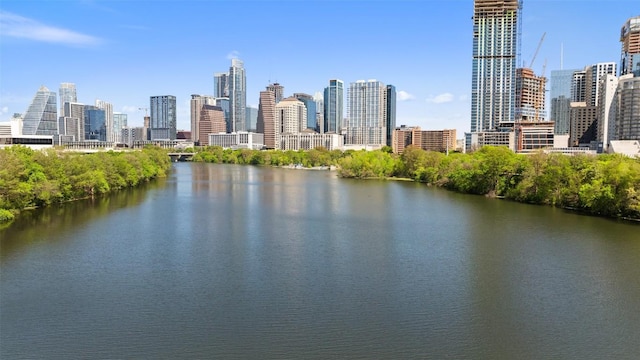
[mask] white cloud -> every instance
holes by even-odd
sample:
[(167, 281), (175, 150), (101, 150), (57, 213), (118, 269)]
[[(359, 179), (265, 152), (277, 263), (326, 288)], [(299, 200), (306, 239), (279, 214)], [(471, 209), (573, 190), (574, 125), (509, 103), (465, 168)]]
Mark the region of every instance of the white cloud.
[(237, 59), (239, 56), (239, 52), (237, 50), (233, 50), (226, 56), (228, 60)]
[(5, 11), (0, 11), (0, 35), (10, 37), (28, 39), (38, 41), (53, 43), (60, 43), (70, 45), (96, 45), (102, 41), (98, 38), (69, 30), (46, 25), (42, 24), (35, 20), (27, 18)]
[(453, 94), (449, 93), (443, 93), (438, 95), (429, 97), (426, 101), (429, 103), (439, 104), (443, 103), (447, 103), (453, 101), (454, 97)]
[(9, 112), (9, 108), (6, 106), (5, 106), (1, 108), (0, 111), (1, 114), (5, 114)]
[(405, 91), (401, 91), (403, 90), (397, 92), (397, 99), (400, 101), (406, 101), (415, 99), (415, 96)]
[(121, 111), (124, 113), (131, 113), (139, 111), (139, 107), (134, 106), (130, 106), (124, 105), (126, 106), (122, 106)]

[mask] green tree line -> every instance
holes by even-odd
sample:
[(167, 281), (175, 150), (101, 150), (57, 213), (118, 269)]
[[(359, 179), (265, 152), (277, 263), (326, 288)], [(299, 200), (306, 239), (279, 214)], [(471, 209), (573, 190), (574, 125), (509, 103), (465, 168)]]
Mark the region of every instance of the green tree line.
[(35, 151), (25, 147), (15, 146), (0, 149), (0, 222), (10, 222), (18, 211), (27, 208), (44, 206), (104, 194), (128, 187), (132, 187), (157, 177), (164, 177), (171, 166), (171, 162), (164, 149), (150, 147), (140, 151), (122, 152), (101, 152), (93, 154), (82, 154), (62, 152), (56, 149), (49, 149), (41, 151)]

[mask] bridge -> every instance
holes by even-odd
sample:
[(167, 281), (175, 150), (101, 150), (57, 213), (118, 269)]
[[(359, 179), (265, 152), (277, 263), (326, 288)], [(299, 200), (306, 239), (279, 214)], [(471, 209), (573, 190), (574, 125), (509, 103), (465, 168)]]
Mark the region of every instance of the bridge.
[(172, 152), (168, 154), (173, 162), (184, 161), (191, 161), (193, 156), (196, 154), (193, 152), (188, 153), (186, 152)]

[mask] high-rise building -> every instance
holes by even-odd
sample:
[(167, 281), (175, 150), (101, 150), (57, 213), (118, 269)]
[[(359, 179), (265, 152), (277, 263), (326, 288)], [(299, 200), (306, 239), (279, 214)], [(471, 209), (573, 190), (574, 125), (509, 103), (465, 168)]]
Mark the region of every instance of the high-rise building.
[(247, 131), (252, 132), (256, 132), (257, 127), (257, 123), (258, 109), (254, 107), (248, 106), (247, 105), (246, 112), (246, 127)]
[(276, 104), (278, 104), (284, 97), (284, 86), (278, 83), (272, 83), (267, 86), (267, 91), (272, 91), (275, 97)]
[(324, 89), (324, 133), (340, 133), (342, 127), (344, 103), (344, 85), (343, 81), (337, 79), (329, 80), (329, 86)]
[(542, 76), (536, 76), (531, 68), (517, 68), (516, 73), (516, 120), (520, 122), (528, 122), (532, 121), (537, 122), (546, 120), (545, 100), (546, 98), (546, 78)]
[(597, 119), (600, 88), (599, 83), (606, 74), (616, 75), (616, 65), (613, 61), (586, 66), (584, 70), (574, 72), (572, 81), (570, 111), (570, 119), (569, 146), (597, 146), (598, 130), (598, 124)]
[(347, 119), (345, 139), (345, 144), (356, 145), (386, 145), (386, 133), (387, 90), (386, 85), (376, 80), (359, 80), (350, 84), (348, 89), (347, 114)]
[(394, 85), (387, 85), (386, 88), (386, 146), (392, 146), (393, 136), (393, 131), (396, 127), (396, 89)]
[(128, 115), (123, 113), (115, 112), (113, 114), (113, 122), (112, 135), (113, 141), (119, 143), (123, 143), (122, 130), (127, 127), (128, 119)]
[(215, 98), (211, 96), (192, 94), (190, 102), (190, 120), (192, 140), (196, 141), (200, 138), (199, 133), (199, 125), (201, 114), (202, 107), (205, 105), (215, 105)]
[(62, 114), (59, 118), (59, 134), (73, 141), (80, 141), (84, 140), (84, 104), (73, 102), (64, 102), (62, 110)]
[(299, 133), (306, 129), (307, 119), (307, 111), (304, 103), (292, 96), (285, 99), (276, 104), (275, 108), (276, 110), (276, 141), (278, 144), (279, 136), (282, 134), (292, 134)]
[(226, 131), (227, 133), (231, 133), (233, 127), (230, 118), (230, 102), (229, 98), (225, 97), (221, 97), (223, 98), (216, 98), (215, 101), (215, 106), (222, 108), (224, 116), (226, 127)]
[(569, 116), (571, 97), (571, 86), (574, 72), (579, 71), (578, 69), (570, 69), (568, 70), (557, 70), (551, 71), (551, 75), (550, 79), (551, 85), (550, 95), (551, 99), (551, 103), (550, 120), (555, 122), (554, 133), (560, 135), (565, 135), (569, 134)]
[(209, 135), (211, 134), (226, 133), (226, 124), (224, 120), (224, 113), (221, 107), (206, 104), (202, 106), (200, 113), (199, 128), (199, 137), (197, 140), (200, 146), (209, 146)]
[(620, 40), (622, 44), (622, 52), (620, 66), (620, 75), (633, 74), (637, 77), (640, 77), (640, 15), (629, 19), (622, 27), (621, 32)]
[(84, 139), (88, 140), (107, 141), (106, 116), (106, 111), (96, 106), (88, 106), (84, 106)]
[(617, 111), (615, 124), (616, 140), (640, 140), (640, 77), (632, 77), (631, 74), (620, 76), (618, 87)]
[(41, 86), (35, 95), (23, 118), (22, 135), (53, 135), (58, 134), (57, 99), (56, 93), (43, 86)]
[(605, 74), (601, 79), (599, 83), (599, 98), (597, 109), (597, 133), (596, 138), (599, 148), (600, 146), (603, 153), (607, 151), (609, 141), (614, 139), (612, 137), (613, 133), (609, 131), (615, 122), (616, 114), (616, 108), (614, 104), (617, 88), (618, 90), (618, 78), (612, 74)]
[(172, 95), (165, 95), (161, 96), (150, 96), (150, 140), (175, 140), (177, 130), (176, 126), (177, 120), (176, 101), (176, 97)]
[[(101, 109), (105, 110), (105, 115), (106, 137), (106, 141), (115, 142), (118, 135), (114, 131), (114, 116), (113, 107), (111, 103), (104, 101), (100, 100), (96, 100), (95, 106)], [(119, 134), (122, 132), (118, 129), (117, 132)]]
[(236, 59), (232, 59), (232, 63), (229, 72), (229, 85), (230, 117), (230, 121), (232, 125), (232, 132), (245, 131), (246, 119), (246, 75), (242, 60)]
[(314, 95), (314, 100), (316, 103), (316, 128), (315, 130), (320, 133), (324, 133), (324, 96), (322, 92), (316, 92)]
[(275, 105), (276, 107), (275, 98), (273, 92), (268, 90), (260, 91), (258, 114), (257, 123), (256, 125), (258, 133), (262, 133), (265, 147), (269, 149), (275, 149), (276, 145), (276, 112)]
[(472, 92), (471, 97), (471, 132), (493, 131), (497, 129), (505, 123), (513, 123), (515, 116), (516, 97), (515, 90), (516, 64), (519, 14), (519, 0), (474, 0), (473, 30)]
[(294, 93), (294, 97), (300, 101), (302, 101), (306, 107), (307, 113), (306, 129), (317, 131), (317, 111), (316, 102), (312, 96), (308, 94), (302, 93)]
[(434, 130), (423, 130), (419, 127), (407, 127), (403, 125), (394, 129), (393, 134), (392, 148), (394, 153), (403, 153), (407, 146), (413, 146), (428, 151), (447, 152), (456, 150), (456, 129)]
[(59, 93), (60, 105), (61, 109), (60, 113), (63, 114), (60, 116), (69, 116), (65, 114), (63, 112), (64, 103), (68, 102), (77, 103), (77, 98), (76, 85), (73, 83), (60, 83)]
[(214, 95), (217, 99), (222, 97), (229, 98), (229, 82), (228, 84), (229, 73), (218, 72), (214, 74)]

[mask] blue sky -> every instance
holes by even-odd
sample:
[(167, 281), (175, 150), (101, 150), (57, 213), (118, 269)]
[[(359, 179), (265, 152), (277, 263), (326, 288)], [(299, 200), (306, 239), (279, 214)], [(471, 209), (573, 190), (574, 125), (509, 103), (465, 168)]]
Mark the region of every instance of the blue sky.
[[(473, 0), (321, 1), (238, 1), (42, 0), (3, 0), (0, 4), (0, 121), (8, 120), (15, 112), (23, 113), (41, 84), (57, 92), (61, 82), (75, 82), (80, 102), (92, 105), (97, 98), (113, 103), (114, 111), (127, 112), (131, 126), (141, 126), (144, 113), (137, 108), (149, 107), (149, 96), (176, 95), (178, 103), (178, 129), (189, 129), (189, 100), (191, 94), (213, 94), (213, 72), (227, 71), (233, 56), (244, 61), (247, 75), (247, 104), (257, 107), (259, 94), (270, 81), (284, 84), (286, 96), (300, 91), (312, 94), (323, 89), (331, 78), (339, 78), (347, 84), (356, 80), (377, 79), (398, 89), (397, 124), (418, 125), (425, 129), (456, 128), (460, 139), (469, 128)], [(560, 68), (560, 48), (564, 49), (564, 69), (581, 68), (591, 63), (620, 60), (619, 30), (628, 18), (640, 15), (640, 5), (637, 0), (524, 0), (521, 56), (528, 64), (543, 34), (545, 39), (532, 67), (539, 74), (546, 60), (546, 75)]]

